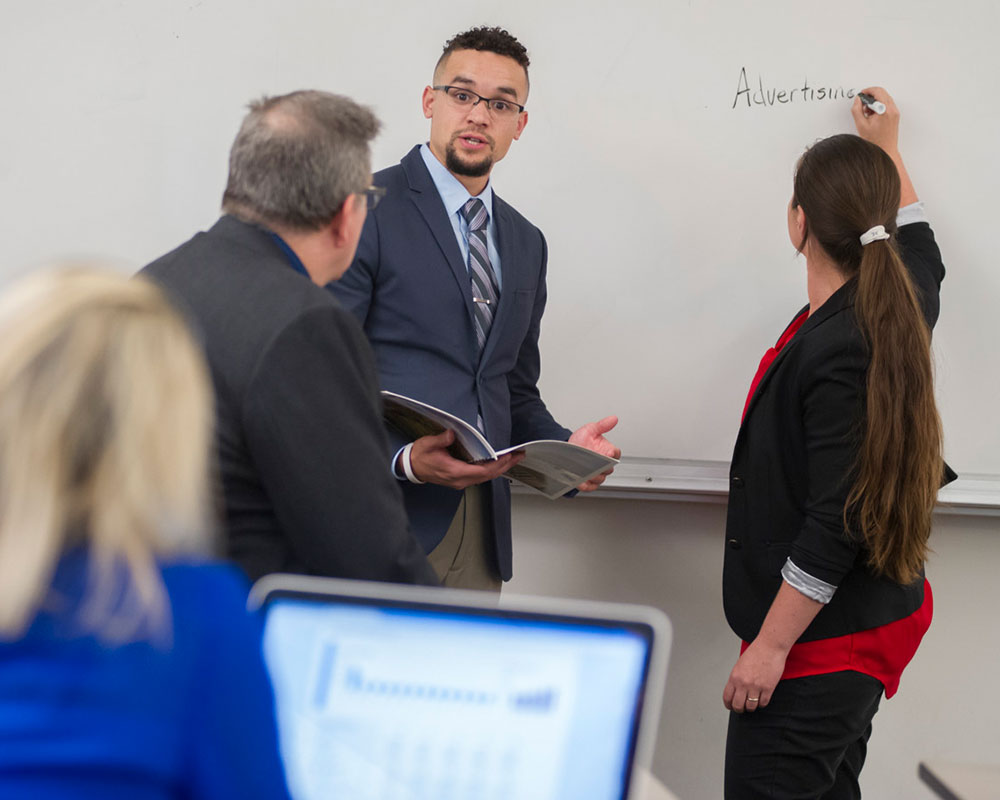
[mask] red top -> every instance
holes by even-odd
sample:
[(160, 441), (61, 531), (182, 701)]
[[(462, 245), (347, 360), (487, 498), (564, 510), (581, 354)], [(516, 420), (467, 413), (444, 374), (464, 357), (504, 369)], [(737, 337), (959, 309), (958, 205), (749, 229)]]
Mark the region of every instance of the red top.
[[(882, 626), (837, 637), (793, 644), (787, 658), (781, 679), (788, 679), (851, 670), (872, 676), (883, 684), (887, 699), (896, 693), (903, 670), (912, 658), (930, 624), (933, 612), (933, 598), (930, 584), (925, 579), (923, 604), (913, 614)], [(785, 331), (774, 346), (765, 353), (753, 379), (743, 412), (745, 416), (751, 400), (762, 378), (781, 350), (794, 336), (808, 317), (808, 312), (803, 312)], [(747, 642), (742, 642), (741, 653), (749, 646)]]
[(753, 379), (745, 404), (741, 421), (744, 420), (752, 398), (761, 380), (768, 369), (782, 349), (794, 336), (808, 318), (808, 310), (804, 312), (792, 322), (781, 336), (774, 347), (767, 350), (761, 360), (757, 371)]

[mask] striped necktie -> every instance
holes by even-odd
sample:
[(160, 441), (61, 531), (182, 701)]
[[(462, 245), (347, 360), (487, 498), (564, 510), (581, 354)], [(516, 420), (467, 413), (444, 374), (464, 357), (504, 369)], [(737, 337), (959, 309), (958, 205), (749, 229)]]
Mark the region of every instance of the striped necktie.
[(499, 291), (494, 271), (489, 258), (486, 234), (488, 215), (485, 206), (479, 198), (470, 198), (461, 211), (469, 227), (469, 270), (472, 287), (475, 326), (479, 351), (483, 349), (493, 321), (499, 297)]

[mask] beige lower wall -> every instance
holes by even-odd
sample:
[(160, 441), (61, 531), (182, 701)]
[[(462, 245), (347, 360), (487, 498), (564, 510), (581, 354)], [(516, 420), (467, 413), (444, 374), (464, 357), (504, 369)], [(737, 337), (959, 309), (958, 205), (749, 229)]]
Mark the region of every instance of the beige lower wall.
[[(657, 606), (670, 616), (674, 629), (674, 642), (653, 771), (682, 800), (716, 800), (722, 796), (722, 767), (727, 713), (721, 703), (721, 692), (738, 651), (737, 639), (728, 629), (721, 608), (722, 535), (725, 513), (724, 505), (624, 500), (587, 496), (557, 502), (519, 494), (514, 499), (514, 579), (505, 591), (641, 603)], [(935, 620), (894, 699), (884, 702), (876, 718), (862, 785), (867, 798), (930, 798), (934, 796), (917, 778), (917, 763), (923, 758), (1000, 763), (1000, 620), (1000, 517), (937, 516), (928, 575), (935, 589)]]

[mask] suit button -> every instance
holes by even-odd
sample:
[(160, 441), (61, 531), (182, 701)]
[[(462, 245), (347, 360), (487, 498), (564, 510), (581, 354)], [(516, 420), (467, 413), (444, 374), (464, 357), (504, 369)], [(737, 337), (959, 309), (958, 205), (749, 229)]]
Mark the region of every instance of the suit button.
[(733, 550), (737, 550), (741, 549), (742, 545), (741, 541), (737, 539), (733, 538), (734, 539), (728, 539), (727, 542), (728, 547)]
[(744, 481), (742, 477), (738, 476), (733, 476), (731, 479), (731, 487), (734, 489), (741, 489), (744, 485)]

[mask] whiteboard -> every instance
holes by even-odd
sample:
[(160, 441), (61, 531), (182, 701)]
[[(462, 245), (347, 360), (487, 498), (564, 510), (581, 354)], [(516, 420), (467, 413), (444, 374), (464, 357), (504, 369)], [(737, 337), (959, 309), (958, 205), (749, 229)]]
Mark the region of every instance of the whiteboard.
[(852, 129), (846, 92), (871, 84), (888, 86), (903, 110), (902, 151), (939, 238), (948, 270), (934, 347), (948, 458), (959, 471), (1000, 473), (1000, 337), (992, 330), (1000, 277), (993, 250), (995, 212), (986, 202), (1000, 184), (1000, 120), (990, 86), (1000, 67), (997, 6), (987, 1), (944, 4), (922, 0), (744, 3), (690, 0), (443, 2), (292, 0), (38, 0), (4, 4), (0, 64), (5, 109), (0, 130), (0, 203), (5, 233), (0, 275), (5, 279), (65, 256), (99, 257), (131, 271), (214, 222), (224, 184), (228, 149), (249, 98), (307, 87), (342, 92), (373, 106), (385, 125), (373, 151), (375, 169), (394, 163), (428, 132), (418, 101), (445, 38), (474, 24), (504, 24), (527, 45), (532, 58), (528, 127), (493, 173), (495, 190), (544, 230), (550, 246), (549, 303), (543, 327), (543, 395), (558, 419), (570, 428), (612, 412), (622, 417), (614, 437), (631, 457), (729, 460), (746, 391), (758, 361), (805, 299), (804, 265), (788, 243), (785, 216), (795, 158), (815, 138)]

